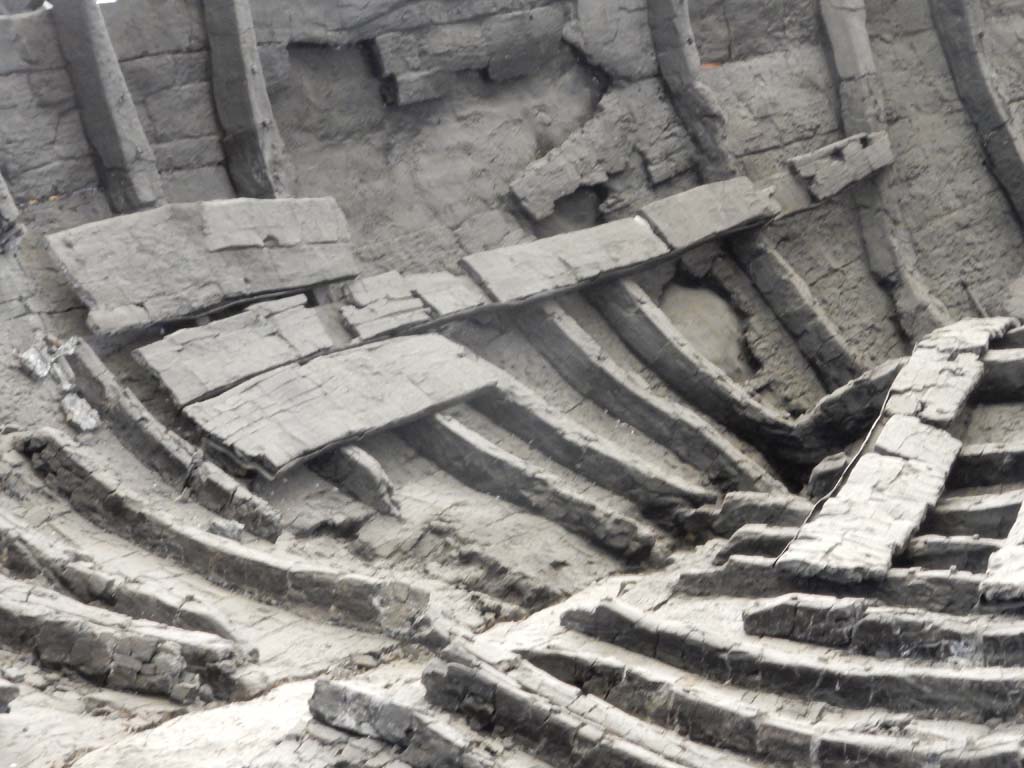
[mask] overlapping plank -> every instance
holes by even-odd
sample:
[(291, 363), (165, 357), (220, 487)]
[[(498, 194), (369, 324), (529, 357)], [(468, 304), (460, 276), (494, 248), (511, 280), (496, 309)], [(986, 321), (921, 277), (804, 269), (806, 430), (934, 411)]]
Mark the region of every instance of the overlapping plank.
[(533, 343), (559, 373), (579, 392), (608, 410), (611, 415), (635, 427), (705, 473), (710, 480), (735, 490), (782, 490), (782, 485), (753, 450), (744, 451), (701, 413), (680, 402), (654, 394), (638, 376), (622, 368), (606, 356), (597, 342), (555, 302), (545, 302), (539, 306), (526, 308), (518, 315), (518, 322)]
[(578, 231), (513, 246), (473, 254), (463, 259), (461, 263), (468, 273), (497, 301), (513, 303), (528, 301), (579, 287), (583, 283), (607, 274), (642, 265), (668, 255), (670, 250), (642, 219), (632, 218), (620, 220)]
[(402, 274), (392, 270), (380, 274), (358, 278), (347, 285), (345, 290), (346, 302), (339, 307), (345, 327), (360, 340), (367, 341), (380, 337), (393, 334), (430, 321), (433, 316), (424, 301), (413, 293), (412, 287)]
[(215, 635), (166, 626), (152, 621), (128, 618), (98, 606), (88, 605), (36, 584), (14, 580), (0, 574), (0, 637), (17, 647), (31, 651), (44, 666), (73, 669), (89, 679), (108, 687), (168, 696), (174, 701), (189, 702), (200, 698), (202, 685), (210, 686), (216, 698), (234, 700), (251, 698), (267, 687), (267, 679), (261, 671), (251, 665), (242, 647)]
[(926, 422), (939, 426), (948, 426), (961, 414), (969, 397), (981, 380), (984, 368), (981, 358), (992, 339), (1001, 337), (1005, 332), (1016, 325), (1017, 321), (1007, 318), (984, 318), (965, 320), (936, 330), (923, 339), (894, 382), (890, 399), (886, 409), (886, 415), (904, 414), (917, 417)]
[(757, 189), (747, 177), (735, 177), (728, 180), (708, 184), (652, 202), (642, 209), (641, 214), (673, 250), (684, 250), (735, 231), (745, 229), (767, 222), (779, 212), (768, 191)]
[(845, 583), (883, 580), (891, 564), (894, 554), (906, 544), (923, 519), (928, 508), (922, 503), (876, 497), (857, 502), (848, 499), (830, 498), (815, 518), (801, 529), (799, 535), (777, 561), (777, 567), (784, 572), (803, 578), (816, 577)]
[(1001, 604), (1008, 607), (1016, 607), (1024, 597), (1024, 518), (1018, 515), (1017, 520), (1009, 532), (1004, 545), (990, 556), (987, 571), (979, 588), (980, 595), (987, 602), (997, 605)]
[(714, 419), (763, 450), (770, 449), (792, 461), (821, 455), (807, 438), (798, 439), (788, 416), (764, 405), (698, 351), (679, 331), (639, 285), (632, 280), (624, 279), (603, 284), (590, 292), (590, 299), (633, 351), (683, 398)]
[(790, 159), (789, 164), (794, 174), (802, 180), (815, 201), (821, 201), (834, 196), (852, 184), (870, 176), (893, 162), (892, 148), (888, 136), (884, 131), (870, 134), (859, 134), (853, 135), (809, 153)]
[[(981, 318), (961, 321), (932, 332), (917, 345), (913, 354), (894, 381), (884, 414), (888, 419), (869, 453), (858, 459), (837, 497), (827, 500), (817, 516), (805, 524), (775, 565), (782, 571), (800, 577), (819, 577), (845, 583), (884, 579), (895, 554), (903, 550), (929, 510), (936, 506), (963, 445), (942, 429), (957, 419), (982, 377), (982, 358), (991, 342), (1015, 326), (1018, 321), (1008, 318)], [(996, 552), (990, 570), (999, 569), (998, 581), (982, 593), (1024, 595), (1024, 569), (1018, 569), (1010, 553), (1003, 561)]]
[(967, 619), (913, 609), (876, 605), (864, 598), (839, 598), (834, 596), (792, 593), (755, 604), (744, 612), (744, 627), (747, 634), (784, 638), (815, 644), (850, 648), (860, 654), (893, 658), (921, 658), (931, 660), (969, 661), (974, 666), (1021, 666), (1024, 643), (1024, 623), (1019, 621), (1005, 622), (988, 617)]
[(462, 347), (438, 335), (428, 334), (390, 340), (329, 354), (304, 363), (290, 364), (252, 379), (212, 399), (188, 406), (185, 411), (218, 447), (243, 466), (255, 468), (270, 476), (331, 447), (354, 441), (370, 433), (394, 427), (476, 395), (497, 384), (498, 372)]
[(462, 266), (496, 301), (515, 303), (536, 299), (579, 287), (591, 281), (637, 268), (729, 233), (767, 222), (778, 213), (778, 207), (772, 202), (769, 191), (756, 189), (746, 176), (701, 186), (654, 202), (642, 209), (640, 217), (615, 221), (575, 232), (471, 255), (462, 260)]
[(295, 296), (251, 306), (242, 313), (201, 326), (175, 332), (154, 343), (136, 350), (132, 355), (159, 378), (179, 407), (219, 393), (250, 377), (285, 364), (310, 357), (331, 348), (334, 342), (313, 308), (305, 307), (305, 296)]
[(691, 483), (630, 452), (616, 441), (587, 430), (575, 420), (550, 405), (538, 394), (510, 377), (501, 384), (501, 390), (474, 400), (473, 405), (504, 428), (574, 472), (604, 487), (645, 506), (664, 506), (684, 500), (692, 504), (709, 504), (715, 501), (717, 494), (713, 489)]
[(646, 525), (620, 513), (605, 508), (562, 486), (557, 476), (532, 465), (501, 447), (452, 416), (440, 414), (417, 421), (401, 430), (402, 437), (433, 462), (468, 485), (484, 493), (493, 494), (528, 509), (589, 540), (593, 543), (630, 561), (643, 561), (649, 557), (656, 541), (655, 533)]
[(778, 560), (779, 570), (801, 577), (818, 577), (840, 582), (878, 581), (884, 578), (896, 554), (904, 549), (923, 521), (926, 513), (937, 503), (961, 446), (960, 442), (944, 431), (907, 416), (896, 416), (888, 421), (876, 440), (875, 451), (858, 460), (837, 497), (827, 500), (819, 514), (801, 528), (800, 533)]
[(439, 317), (454, 316), (480, 308), (488, 304), (489, 300), (484, 291), (465, 275), (456, 275), (446, 272), (409, 273), (404, 277), (415, 295), (419, 296), (435, 315)]
[(343, 306), (340, 311), (345, 325), (358, 339), (367, 341), (388, 335), (395, 334), (430, 321), (432, 316), (424, 302), (418, 297), (411, 296), (404, 299), (385, 299), (363, 307)]
[(89, 311), (88, 322), (93, 332), (109, 334), (134, 330), (204, 312), (264, 294), (295, 293), (314, 286), (353, 276), (359, 271), (351, 254), (347, 222), (332, 198), (260, 200), (244, 199), (170, 205), (139, 213), (102, 220), (47, 236), (47, 246)]

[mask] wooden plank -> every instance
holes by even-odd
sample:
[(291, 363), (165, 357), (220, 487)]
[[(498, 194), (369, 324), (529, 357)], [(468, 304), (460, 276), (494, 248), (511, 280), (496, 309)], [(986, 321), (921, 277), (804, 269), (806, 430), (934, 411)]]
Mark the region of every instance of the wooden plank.
[(433, 333), (389, 340), (325, 355), (304, 363), (290, 364), (254, 378), (214, 398), (186, 407), (185, 412), (213, 442), (243, 467), (256, 469), (271, 477), (331, 447), (358, 440), (371, 433), (398, 426), (474, 396), (498, 384), (498, 371), (455, 343)]
[[(927, 512), (938, 504), (955, 466), (962, 475), (965, 450), (960, 442), (941, 428), (957, 419), (982, 376), (982, 359), (992, 339), (1002, 335), (1017, 323), (1008, 317), (964, 320), (933, 332), (923, 339), (894, 381), (884, 415), (889, 417), (868, 454), (858, 459), (837, 496), (826, 501), (818, 515), (805, 524), (775, 565), (782, 571), (800, 577), (819, 577), (846, 583), (884, 580), (895, 554), (905, 549)], [(1012, 542), (1004, 559), (999, 551), (993, 556), (989, 586), (982, 585), (983, 594), (996, 597), (1024, 595), (1024, 569), (1018, 569), (1016, 547), (1024, 543), (1024, 530), (1020, 541)]]
[(888, 135), (884, 131), (870, 134), (856, 134), (813, 151), (790, 159), (789, 164), (792, 170), (806, 185), (814, 200), (823, 201), (838, 194), (849, 186), (870, 176), (891, 164), (894, 159)]
[(159, 379), (179, 407), (220, 393), (252, 376), (330, 349), (335, 344), (315, 309), (306, 307), (303, 295), (253, 305), (242, 313), (198, 327), (178, 331), (133, 352), (133, 356)]
[(642, 216), (648, 220), (658, 234), (675, 250), (685, 250), (730, 233), (765, 223), (779, 213), (778, 207), (771, 199), (769, 190), (758, 190), (748, 178), (739, 176), (724, 181), (708, 184), (650, 203), (642, 209)]
[(622, 514), (603, 508), (563, 486), (558, 477), (530, 464), (494, 443), (457, 419), (442, 413), (410, 424), (401, 431), (403, 438), (434, 463), (476, 490), (503, 498), (543, 517), (628, 561), (639, 562), (647, 560), (658, 538), (647, 525)]
[(393, 334), (429, 322), (433, 317), (419, 297), (411, 296), (404, 299), (382, 299), (364, 307), (342, 306), (340, 310), (345, 326), (361, 341), (369, 341), (381, 336)]
[(874, 496), (858, 501), (837, 498), (829, 499), (815, 518), (801, 528), (799, 535), (777, 561), (777, 569), (800, 578), (816, 577), (844, 583), (855, 583), (868, 580), (877, 581), (885, 578), (895, 554), (903, 548), (923, 520), (927, 507), (924, 503)]
[(949, 425), (959, 417), (969, 397), (981, 379), (983, 368), (981, 361), (974, 355), (960, 356), (952, 360), (926, 354), (914, 354), (894, 381), (886, 411), (890, 415), (908, 415), (936, 425)]
[(636, 217), (600, 225), (583, 230), (471, 255), (461, 261), (462, 266), (496, 301), (513, 303), (524, 302), (572, 289), (605, 275), (640, 266), (668, 255), (670, 250), (645, 222)]
[(414, 273), (405, 276), (406, 281), (411, 287), (415, 295), (419, 296), (436, 316), (443, 317), (462, 314), (485, 306), (491, 302), (484, 291), (465, 275), (456, 275), (446, 272)]
[(137, 330), (267, 294), (299, 292), (314, 286), (354, 276), (359, 271), (350, 249), (348, 229), (343, 215), (332, 198), (263, 200), (243, 199), (170, 205), (134, 214), (110, 218), (47, 236), (50, 253), (70, 279), (72, 286), (89, 310), (88, 323), (93, 332), (108, 334)]

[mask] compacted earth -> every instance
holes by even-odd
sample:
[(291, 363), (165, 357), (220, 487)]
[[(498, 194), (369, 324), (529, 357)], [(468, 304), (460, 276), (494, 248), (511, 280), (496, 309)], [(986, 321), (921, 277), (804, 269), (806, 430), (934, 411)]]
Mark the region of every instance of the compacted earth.
[(0, 768), (584, 768), (745, 766), (995, 768), (1024, 765), (1024, 90), (1024, 4), (1010, 0), (0, 0), (0, 534)]

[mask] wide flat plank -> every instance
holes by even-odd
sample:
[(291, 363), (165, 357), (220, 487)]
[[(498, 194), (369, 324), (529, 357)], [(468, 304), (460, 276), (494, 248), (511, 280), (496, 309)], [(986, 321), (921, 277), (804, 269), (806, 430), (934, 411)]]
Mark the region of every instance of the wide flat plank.
[(924, 518), (928, 508), (923, 503), (880, 497), (869, 497), (859, 501), (837, 498), (829, 499), (814, 519), (803, 527), (777, 562), (777, 567), (782, 571), (802, 578), (816, 577), (844, 583), (855, 583), (867, 580), (875, 581), (883, 579), (891, 566), (893, 556), (905, 546)]
[(894, 160), (888, 135), (884, 131), (870, 134), (859, 134), (848, 137), (809, 153), (792, 158), (789, 163), (794, 173), (803, 181), (814, 200), (822, 201), (834, 196), (851, 185), (868, 177), (891, 164)]
[(316, 310), (305, 306), (305, 297), (300, 295), (254, 305), (239, 314), (201, 326), (178, 331), (133, 352), (133, 356), (159, 379), (178, 407), (215, 395), (252, 376), (330, 349), (334, 343)]
[(981, 598), (990, 604), (1010, 603), (1012, 608), (1024, 598), (1024, 519), (1018, 510), (1017, 518), (1007, 535), (1004, 545), (990, 556), (986, 573), (979, 588)]
[[(937, 330), (921, 340), (893, 383), (883, 416), (887, 419), (865, 455), (858, 458), (836, 497), (827, 500), (818, 514), (806, 523), (775, 564), (780, 571), (800, 577), (818, 577), (843, 583), (884, 580), (895, 554), (904, 550), (929, 510), (936, 507), (964, 446), (944, 429), (957, 419), (982, 377), (982, 358), (991, 342), (1015, 326), (1017, 321), (1010, 318), (966, 319)], [(1008, 546), (1004, 562), (997, 551), (990, 560), (988, 595), (1024, 594), (1024, 570), (1016, 566), (1014, 547), (1022, 543), (1017, 541)]]
[(668, 255), (670, 250), (642, 219), (632, 218), (619, 220), (578, 231), (521, 244), (473, 254), (464, 258), (461, 263), (466, 270), (496, 301), (512, 303), (528, 301), (571, 289), (604, 275), (639, 266)]
[(217, 309), (225, 305), (266, 294), (298, 292), (314, 286), (354, 276), (359, 271), (351, 252), (347, 222), (332, 198), (260, 200), (242, 199), (168, 205), (134, 214), (110, 218), (49, 235), (46, 239), (49, 250), (88, 309), (88, 325), (95, 333), (110, 334), (131, 331)]
[(688, 249), (730, 233), (763, 224), (775, 217), (781, 211), (771, 198), (770, 190), (757, 189), (750, 179), (741, 176), (724, 181), (708, 184), (652, 202), (644, 207), (641, 212), (659, 235), (676, 251)]
[(969, 353), (951, 360), (941, 357), (922, 354), (913, 355), (894, 381), (889, 402), (886, 408), (886, 414), (915, 416), (928, 423), (945, 426), (955, 421), (962, 412), (970, 395), (982, 378), (983, 366), (978, 357)]
[(242, 466), (256, 468), (270, 477), (331, 447), (359, 439), (371, 433), (395, 427), (474, 396), (497, 385), (499, 372), (459, 345), (435, 334), (397, 338), (325, 355), (304, 363), (290, 364), (254, 378), (214, 398), (186, 407), (185, 414), (195, 421), (212, 442)]
[[(961, 442), (944, 430), (926, 423), (917, 417), (897, 414), (888, 419), (872, 444), (872, 450), (857, 460), (836, 497), (827, 500), (817, 515), (802, 526), (797, 536), (778, 559), (777, 566), (781, 571), (803, 578), (821, 578), (842, 583), (883, 580), (891, 567), (894, 556), (905, 549), (931, 509), (937, 505), (962, 446)], [(931, 357), (931, 352), (925, 349), (921, 354)]]

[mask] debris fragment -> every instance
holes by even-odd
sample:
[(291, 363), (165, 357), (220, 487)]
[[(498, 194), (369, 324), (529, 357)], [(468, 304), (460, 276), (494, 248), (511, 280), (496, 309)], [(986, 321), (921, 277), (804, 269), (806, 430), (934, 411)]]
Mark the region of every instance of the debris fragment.
[(61, 407), (64, 412), (66, 421), (82, 433), (96, 430), (100, 422), (100, 417), (96, 410), (81, 397), (74, 393), (68, 393), (61, 399)]
[(226, 519), (219, 519), (211, 522), (207, 529), (210, 533), (230, 539), (237, 542), (241, 541), (242, 535), (245, 529), (243, 524), (237, 521)]

